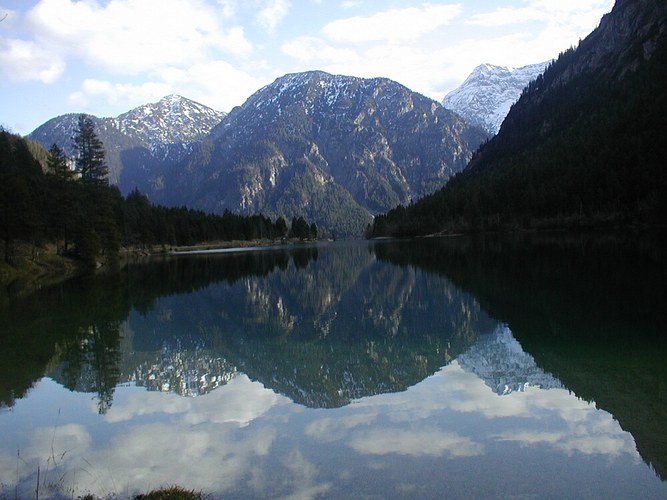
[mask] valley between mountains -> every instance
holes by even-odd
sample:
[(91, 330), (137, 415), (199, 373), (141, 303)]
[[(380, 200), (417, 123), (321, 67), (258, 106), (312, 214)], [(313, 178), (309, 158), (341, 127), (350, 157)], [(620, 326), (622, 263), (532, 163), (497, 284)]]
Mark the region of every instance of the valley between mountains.
[[(323, 237), (410, 236), (447, 232), (642, 225), (664, 224), (665, 64), (667, 23), (664, 3), (653, 0), (619, 0), (590, 35), (552, 61), (513, 69), (483, 64), (440, 103), (387, 78), (360, 78), (313, 71), (283, 75), (225, 114), (176, 95), (111, 118), (92, 118), (106, 149), (110, 183), (117, 185), (124, 196), (137, 189), (153, 203), (167, 207), (186, 207), (214, 214), (264, 215), (272, 219), (302, 217), (318, 226)], [(48, 148), (55, 142), (70, 156), (77, 115), (65, 115), (48, 121), (28, 136)]]
[[(359, 237), (375, 216), (401, 204), (408, 204), (434, 191), (466, 166), (476, 148), (494, 132), (486, 123), (517, 99), (530, 72), (522, 68), (519, 74), (507, 68), (482, 65), (466, 80), (465, 87), (451, 102), (451, 109), (386, 78), (367, 79), (328, 74), (318, 71), (286, 75), (254, 93), (244, 104), (224, 114), (181, 96), (170, 95), (155, 103), (143, 105), (114, 118), (92, 118), (106, 151), (110, 183), (117, 185), (125, 196), (136, 188), (154, 203), (169, 206), (185, 206), (213, 213), (233, 212), (245, 215), (261, 213), (271, 217), (304, 217), (332, 237)], [(47, 148), (56, 142), (69, 156), (74, 154), (72, 143), (78, 117), (77, 113), (56, 117), (37, 128), (29, 137)], [(470, 112), (477, 112), (480, 118), (472, 118)]]

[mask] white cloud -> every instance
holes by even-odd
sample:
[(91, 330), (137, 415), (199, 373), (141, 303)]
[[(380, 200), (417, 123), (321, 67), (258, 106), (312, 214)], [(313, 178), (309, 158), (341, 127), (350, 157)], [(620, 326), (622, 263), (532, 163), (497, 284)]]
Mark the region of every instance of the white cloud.
[(349, 48), (337, 48), (316, 37), (303, 36), (284, 43), (281, 47), (282, 52), (296, 59), (306, 62), (315, 62), (318, 64), (328, 64), (335, 63), (343, 65), (348, 65), (356, 63), (361, 64), (362, 62), (359, 53)]
[[(458, 459), (488, 454), (488, 463), (503, 459), (518, 460), (510, 451), (523, 447), (539, 452), (554, 452), (563, 460), (573, 459), (613, 465), (617, 459), (642, 463), (630, 434), (622, 430), (612, 415), (562, 389), (542, 390), (535, 388), (498, 397), (479, 377), (454, 362), (404, 392), (365, 397), (343, 408), (327, 410), (305, 409), (242, 375), (204, 397), (189, 398), (132, 387), (117, 387), (113, 405), (104, 417), (98, 417), (90, 394), (73, 393), (46, 378), (37, 384), (31, 393), (66, 405), (62, 425), (37, 424), (21, 415), (34, 412), (34, 406), (20, 401), (12, 411), (10, 425), (21, 448), (20, 472), (16, 473), (17, 455), (0, 449), (0, 482), (11, 486), (18, 479), (32, 488), (36, 468), (52, 455), (59, 461), (63, 485), (77, 483), (78, 493), (89, 492), (101, 497), (151, 490), (159, 486), (173, 484), (223, 495), (244, 491), (248, 496), (265, 497), (291, 493), (294, 498), (308, 498), (337, 493), (336, 479), (360, 475), (345, 466), (346, 461), (380, 467), (399, 457)], [(325, 455), (334, 454), (337, 469), (327, 471)], [(66, 421), (71, 418), (80, 418), (82, 405), (91, 412), (84, 413), (80, 423)], [(494, 481), (499, 471), (490, 471), (486, 480)], [(55, 467), (42, 465), (42, 471), (53, 473)], [(26, 489), (19, 496), (30, 496)]]
[[(498, 26), (508, 22), (517, 23), (518, 29), (478, 29), (474, 32), (462, 25), (453, 26), (447, 30), (440, 29), (464, 13), (461, 4), (439, 5), (423, 5), (419, 7), (389, 10), (365, 17), (352, 17), (331, 22), (321, 31), (322, 37), (302, 36), (289, 40), (281, 45), (282, 52), (302, 64), (304, 69), (319, 68), (331, 73), (367, 77), (386, 76), (430, 97), (438, 100), (464, 80), (477, 65), (486, 62), (514, 67), (550, 60), (569, 47), (590, 30), (602, 14), (610, 0), (600, 0), (577, 7), (575, 16), (554, 2), (533, 2), (520, 9), (505, 8), (468, 18), (468, 26), (473, 26), (472, 22)], [(590, 11), (592, 4), (602, 6), (599, 11)]]
[(349, 445), (358, 452), (365, 454), (385, 455), (391, 453), (403, 455), (418, 456), (438, 456), (465, 457), (478, 456), (484, 454), (484, 446), (464, 436), (434, 428), (425, 427), (415, 430), (386, 427), (373, 429), (359, 434), (350, 441)]
[(246, 38), (243, 27), (239, 26), (236, 26), (231, 28), (228, 32), (223, 35), (221, 39), (227, 50), (235, 54), (242, 55), (246, 55), (252, 52), (253, 48), (252, 43)]
[(462, 12), (462, 7), (458, 5), (433, 5), (427, 4), (419, 7), (389, 10), (365, 17), (358, 16), (334, 21), (326, 25), (323, 30), (323, 34), (332, 41), (347, 43), (358, 43), (384, 41), (389, 42), (405, 42), (412, 41), (443, 26), (448, 24)]
[(205, 423), (234, 423), (243, 426), (264, 414), (275, 405), (287, 403), (287, 399), (264, 387), (259, 383), (250, 381), (247, 376), (242, 374), (236, 377), (224, 386), (206, 395), (196, 398), (185, 398), (179, 395), (170, 393), (150, 392), (138, 390), (128, 395), (122, 404), (113, 405), (104, 418), (110, 422), (128, 421), (143, 415), (160, 413), (180, 415), (183, 422), (193, 426)]
[(264, 6), (258, 12), (256, 19), (259, 25), (268, 31), (273, 32), (278, 24), (282, 21), (289, 11), (291, 4), (290, 0), (267, 0)]
[(466, 23), (485, 27), (508, 26), (506, 25), (520, 24), (533, 21), (541, 21), (545, 20), (545, 13), (530, 7), (521, 8), (509, 7), (500, 7), (494, 11), (477, 14), (469, 18)]
[(184, 69), (176, 68), (164, 68), (158, 72), (161, 79), (171, 87), (171, 92), (183, 95), (216, 109), (223, 111), (229, 111), (232, 107), (242, 104), (251, 92), (270, 82), (265, 79), (259, 78), (244, 70), (222, 60), (211, 60), (198, 63)]
[(295, 490), (289, 496), (295, 499), (301, 498), (305, 499), (310, 498), (316, 498), (326, 494), (333, 486), (331, 483), (318, 483), (320, 472), (316, 466), (307, 460), (299, 450), (294, 450), (286, 456), (283, 462), (285, 469), (289, 471), (292, 477), (298, 477), (299, 481)]
[(495, 436), (495, 440), (516, 442), (524, 446), (530, 446), (538, 444), (545, 444), (563, 452), (568, 456), (578, 453), (585, 455), (604, 455), (610, 457), (615, 457), (625, 454), (635, 455), (634, 443), (630, 435), (620, 433), (615, 429), (610, 429), (607, 434), (595, 432), (593, 428), (595, 421), (589, 421), (580, 426), (572, 426), (568, 429), (557, 432), (534, 431), (522, 429), (513, 430)]
[(62, 75), (65, 69), (65, 63), (63, 59), (47, 48), (32, 41), (26, 41), (18, 39), (0, 39), (0, 67), (10, 80), (17, 82), (35, 80), (47, 84), (53, 83)]
[[(124, 485), (131, 485), (131, 493), (137, 490), (145, 491), (164, 485), (178, 484), (186, 488), (223, 493), (228, 490), (240, 488), (240, 483), (254, 461), (266, 454), (277, 436), (275, 428), (263, 427), (247, 430), (239, 440), (232, 425), (208, 424), (193, 426), (182, 423), (155, 423), (143, 425), (135, 425), (120, 433), (105, 447), (88, 456), (88, 460), (93, 464), (103, 464), (104, 475), (89, 486), (90, 491), (104, 498), (109, 492), (118, 491), (117, 481)], [(114, 482), (116, 486), (108, 487), (108, 482)]]
[[(527, 0), (514, 7), (489, 7), (486, 12), (475, 11), (468, 4), (451, 0), (443, 4), (433, 2), (393, 3), (394, 7), (354, 0), (293, 2), (280, 0), (36, 0), (13, 10), (3, 22), (0, 43), (0, 76), (7, 102), (15, 101), (14, 95), (33, 91), (20, 86), (30, 80), (50, 85), (52, 109), (68, 113), (67, 101), (95, 114), (115, 114), (175, 92), (226, 112), (268, 82), (286, 73), (315, 69), (332, 73), (366, 77), (386, 76), (434, 99), (441, 99), (483, 61), (513, 67), (552, 59), (590, 32), (614, 0)], [(26, 107), (3, 105), (8, 120), (43, 120), (47, 113), (33, 96)], [(355, 16), (342, 10), (352, 8), (365, 14)]]
[(349, 430), (359, 426), (372, 424), (378, 416), (374, 413), (364, 413), (362, 412), (335, 418), (331, 417), (322, 418), (315, 420), (306, 426), (305, 430), (305, 434), (318, 440), (327, 442), (340, 441), (346, 434)]
[[(38, 427), (30, 430), (31, 446), (21, 449), (21, 479), (25, 479), (35, 472), (39, 463), (46, 472), (44, 461), (55, 452), (61, 475), (66, 470), (66, 485), (75, 478), (78, 491), (92, 493), (100, 497), (146, 491), (164, 485), (178, 484), (187, 488), (223, 493), (230, 489), (242, 489), (245, 477), (257, 462), (267, 457), (279, 433), (269, 420), (250, 427), (249, 422), (261, 419), (270, 409), (290, 401), (241, 374), (227, 384), (204, 396), (189, 398), (167, 393), (148, 392), (140, 388), (121, 388), (116, 391), (114, 403), (105, 416), (106, 429), (123, 429), (112, 433), (109, 439), (96, 442), (91, 437), (96, 431), (77, 424)], [(307, 464), (301, 462), (298, 467), (285, 469), (295, 474), (292, 480), (295, 486), (306, 485), (304, 478), (298, 475), (308, 470)], [(7, 485), (16, 481), (16, 465), (12, 476), (0, 473), (0, 479), (7, 477)], [(12, 457), (0, 453), (0, 465), (10, 463)], [(254, 487), (270, 489), (270, 484), (256, 483)], [(79, 395), (79, 400), (89, 400), (88, 395)], [(93, 400), (90, 411), (97, 413)], [(53, 384), (57, 391), (67, 391)]]
[(549, 0), (534, 0), (524, 7), (500, 7), (493, 11), (477, 14), (470, 17), (466, 23), (486, 27), (508, 26), (537, 21), (555, 25), (568, 26), (576, 30), (591, 30), (605, 13), (609, 11), (613, 5), (613, 0), (563, 0), (556, 2)]
[(217, 0), (216, 4), (217, 3), (219, 7), (222, 18), (234, 18), (237, 14), (238, 0)]
[(52, 46), (67, 57), (81, 56), (90, 64), (116, 73), (127, 74), (143, 73), (167, 65), (186, 66), (205, 59), (217, 51), (223, 51), (233, 54), (248, 54), (252, 49), (252, 45), (247, 39), (241, 26), (224, 26), (221, 11), (200, 0), (112, 0), (103, 6), (95, 2), (74, 2), (70, 0), (42, 0), (26, 15), (42, 46)]
[(113, 82), (106, 80), (86, 79), (77, 91), (70, 94), (69, 101), (72, 105), (84, 110), (94, 103), (104, 101), (114, 106), (129, 109), (148, 102), (153, 102), (169, 94), (177, 94), (194, 100), (212, 108), (227, 112), (244, 101), (248, 96), (248, 89), (257, 89), (269, 82), (256, 78), (224, 61), (214, 60), (201, 62), (186, 68), (172, 67), (166, 66), (155, 71), (152, 79), (137, 83), (131, 82)]
[(68, 100), (70, 104), (80, 109), (84, 110), (88, 109), (91, 104), (102, 100), (114, 106), (121, 105), (128, 108), (158, 99), (171, 93), (171, 87), (163, 82), (147, 82), (139, 84), (127, 83), (113, 83), (108, 81), (93, 79), (87, 79), (83, 81), (79, 90), (70, 94)]

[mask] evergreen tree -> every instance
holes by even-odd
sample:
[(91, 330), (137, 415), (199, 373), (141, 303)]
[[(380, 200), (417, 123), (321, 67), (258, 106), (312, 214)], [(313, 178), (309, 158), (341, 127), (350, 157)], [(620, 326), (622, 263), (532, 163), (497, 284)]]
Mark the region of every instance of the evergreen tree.
[(96, 256), (100, 251), (107, 252), (112, 256), (117, 253), (120, 242), (119, 219), (123, 216), (115, 213), (115, 207), (118, 203), (119, 194), (108, 186), (108, 167), (105, 161), (105, 151), (103, 145), (96, 132), (94, 123), (91, 118), (84, 115), (79, 115), (77, 130), (73, 140), (76, 153), (76, 167), (81, 176), (82, 184), (88, 188), (80, 192), (77, 200), (78, 208), (75, 239), (78, 253), (81, 258), (93, 265)]
[(73, 171), (69, 168), (65, 154), (62, 148), (55, 143), (54, 143), (48, 151), (49, 155), (47, 161), (48, 171), (59, 179), (67, 182), (73, 178)]
[(108, 184), (108, 167), (105, 160), (105, 153), (103, 145), (96, 132), (94, 123), (91, 118), (83, 114), (79, 116), (77, 130), (73, 140), (74, 147), (77, 153), (76, 160), (76, 167), (81, 176), (82, 182), (90, 184)]
[(292, 238), (297, 238), (303, 240), (308, 239), (310, 235), (310, 228), (308, 224), (303, 217), (293, 217), (289, 235)]
[(275, 225), (277, 237), (282, 238), (284, 238), (288, 233), (288, 229), (287, 224), (284, 218), (280, 217), (276, 220)]
[(24, 140), (18, 136), (9, 133), (0, 128), (0, 237), (3, 243), (4, 260), (8, 263), (13, 263), (15, 256), (15, 241), (36, 241), (40, 235), (41, 222), (35, 194), (35, 186), (41, 173), (40, 165), (32, 156)]
[[(58, 253), (67, 252), (70, 237), (75, 215), (74, 196), (74, 190), (73, 179), (74, 173), (68, 166), (66, 157), (63, 150), (58, 145), (54, 143), (49, 150), (47, 162), (48, 171), (51, 176), (53, 187), (50, 197), (52, 205), (50, 212), (51, 221), (49, 225), (55, 232), (54, 236), (57, 244)], [(62, 240), (63, 246), (59, 246)]]

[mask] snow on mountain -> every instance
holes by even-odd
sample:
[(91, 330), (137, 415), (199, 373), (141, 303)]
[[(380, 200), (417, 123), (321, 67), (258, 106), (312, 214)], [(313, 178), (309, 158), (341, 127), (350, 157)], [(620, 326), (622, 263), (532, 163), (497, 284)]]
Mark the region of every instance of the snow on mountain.
[(122, 132), (127, 135), (139, 138), (153, 149), (159, 145), (181, 143), (190, 143), (202, 140), (209, 132), (215, 126), (224, 118), (225, 114), (178, 95), (169, 95), (157, 102), (143, 105), (133, 109), (113, 119), (115, 126)]
[(294, 216), (304, 216), (321, 228), (340, 236), (360, 236), (375, 213), (380, 213), (437, 190), (453, 175), (464, 169), (474, 150), (488, 137), (481, 128), (469, 125), (458, 115), (430, 99), (386, 78), (369, 79), (310, 71), (285, 75), (257, 91), (242, 105), (233, 109), (179, 168), (159, 174), (160, 181), (149, 195), (157, 203), (176, 206), (185, 205), (212, 212), (233, 211), (282, 215), (288, 220)]
[(517, 101), (526, 85), (543, 72), (549, 62), (545, 62), (517, 68), (511, 68), (486, 64), (476, 67), (473, 71), (459, 87), (446, 95), (442, 102), (443, 106), (456, 112), (470, 123), (480, 126), (492, 134), (497, 133), (503, 121), (513, 104)]
[[(172, 164), (180, 160), (192, 150), (193, 145), (203, 140), (214, 127), (227, 115), (186, 98), (175, 95), (169, 95), (154, 103), (145, 104), (113, 118), (100, 118), (89, 115), (95, 124), (96, 130), (105, 147), (110, 182), (119, 186), (124, 194), (137, 187), (145, 192), (149, 190), (145, 172), (157, 165)], [(79, 114), (68, 114), (53, 118), (36, 129), (28, 137), (39, 142), (47, 149), (56, 142), (69, 156), (74, 156), (73, 140), (78, 124)]]
[(533, 357), (524, 351), (507, 326), (501, 326), (490, 334), (480, 336), (477, 342), (467, 351), (457, 358), (458, 364), (466, 371), (474, 373), (482, 379), (496, 394), (505, 395), (510, 393), (523, 391), (528, 387), (538, 387), (543, 389), (562, 388), (562, 382), (538, 367)]

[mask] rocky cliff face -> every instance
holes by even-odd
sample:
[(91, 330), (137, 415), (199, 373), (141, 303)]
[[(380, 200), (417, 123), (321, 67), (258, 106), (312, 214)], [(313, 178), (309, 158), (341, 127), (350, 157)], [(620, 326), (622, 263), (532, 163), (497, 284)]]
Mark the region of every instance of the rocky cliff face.
[(140, 106), (113, 119), (113, 123), (119, 131), (129, 136), (138, 138), (145, 144), (153, 148), (168, 144), (187, 144), (200, 141), (207, 136), (211, 129), (221, 121), (225, 114), (193, 101), (177, 95), (169, 95), (157, 102)]
[(154, 199), (165, 204), (185, 204), (217, 213), (227, 209), (249, 213), (261, 212), (286, 216), (302, 215), (338, 235), (359, 235), (374, 214), (434, 191), (466, 165), (474, 150), (486, 136), (482, 130), (468, 125), (459, 117), (436, 102), (387, 79), (365, 79), (331, 75), (320, 71), (285, 75), (255, 93), (240, 107), (234, 109), (211, 133), (210, 137), (179, 168), (164, 172), (155, 182)]
[[(106, 158), (110, 170), (109, 177), (110, 182), (119, 186), (122, 192), (126, 193), (137, 187), (146, 192), (150, 186), (147, 182), (151, 171), (159, 165), (164, 166), (181, 160), (192, 150), (192, 146), (203, 139), (213, 127), (219, 123), (225, 114), (180, 96), (170, 95), (155, 103), (143, 105), (113, 118), (104, 118), (92, 117), (98, 135), (105, 146)], [(28, 137), (39, 142), (47, 149), (55, 142), (69, 155), (74, 155), (73, 143), (72, 139), (76, 132), (78, 114), (68, 114), (54, 118), (37, 128)]]
[(443, 106), (454, 111), (463, 117), (467, 122), (481, 127), (492, 135), (498, 132), (502, 123), (511, 107), (519, 98), (523, 89), (543, 71), (548, 63), (540, 63), (517, 68), (511, 68), (487, 64), (483, 64), (477, 67), (473, 71), (459, 87), (448, 94), (442, 102)]
[(533, 357), (524, 351), (509, 329), (504, 325), (498, 327), (494, 332), (480, 336), (470, 349), (457, 358), (459, 365), (466, 371), (474, 373), (495, 393), (499, 395), (505, 395), (515, 392), (523, 392), (529, 387), (535, 387), (543, 389), (561, 388), (563, 387), (560, 381), (537, 366)]
[(600, 72), (606, 77), (618, 79), (622, 78), (629, 72), (634, 72), (645, 62), (650, 60), (667, 32), (667, 5), (664, 1), (646, 0), (617, 0), (611, 12), (603, 17), (598, 28), (582, 41), (577, 51), (577, 57), (556, 82), (561, 85), (578, 74), (588, 72)]
[[(637, 224), (661, 224), (667, 214), (665, 165), (667, 150), (664, 135), (667, 123), (667, 3), (656, 0), (618, 0), (610, 13), (603, 17), (599, 26), (575, 48), (567, 50), (526, 88), (503, 122), (499, 133), (477, 151), (457, 186), (466, 192), (465, 199), (483, 200), (484, 224), (515, 224), (519, 221), (554, 226)], [(494, 214), (502, 214), (494, 223)]]
[[(111, 181), (125, 193), (137, 188), (148, 195), (153, 202), (171, 206), (183, 205), (219, 213), (229, 210), (246, 214), (263, 213), (270, 216), (303, 216), (336, 236), (359, 236), (375, 214), (420, 197), (441, 187), (451, 176), (464, 168), (477, 147), (488, 135), (481, 129), (467, 124), (459, 116), (432, 100), (388, 79), (366, 79), (332, 75), (318, 71), (287, 75), (258, 91), (227, 116), (179, 96), (169, 96), (156, 103), (141, 106), (115, 118), (94, 118), (98, 133), (105, 146)], [(29, 135), (48, 148), (55, 141), (70, 155), (77, 115), (65, 115), (49, 121)]]

